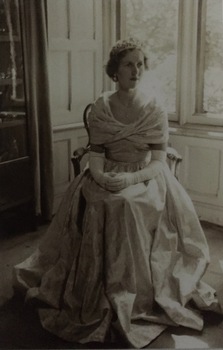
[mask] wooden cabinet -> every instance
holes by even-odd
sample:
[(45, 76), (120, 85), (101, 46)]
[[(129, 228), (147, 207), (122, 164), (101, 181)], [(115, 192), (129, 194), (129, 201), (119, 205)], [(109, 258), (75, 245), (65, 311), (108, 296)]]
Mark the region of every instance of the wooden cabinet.
[(31, 215), (34, 216), (33, 205), (33, 183), (32, 168), (29, 144), (29, 117), (27, 113), (27, 107), (25, 89), (23, 49), (21, 30), (21, 21), (19, 4), (19, 0), (0, 0), (0, 104), (0, 230), (7, 225), (6, 220), (12, 225), (18, 226), (18, 220), (24, 226), (30, 219)]

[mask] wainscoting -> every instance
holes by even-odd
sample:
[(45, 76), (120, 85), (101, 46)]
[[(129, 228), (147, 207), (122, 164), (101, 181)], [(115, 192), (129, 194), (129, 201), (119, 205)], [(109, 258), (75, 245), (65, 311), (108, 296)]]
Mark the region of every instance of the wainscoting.
[(194, 203), (195, 207), (200, 219), (223, 226), (223, 133), (221, 132), (201, 131), (189, 129), (175, 128), (170, 128), (170, 142), (172, 146), (176, 148), (183, 157), (183, 161), (180, 168), (179, 180), (187, 191)]

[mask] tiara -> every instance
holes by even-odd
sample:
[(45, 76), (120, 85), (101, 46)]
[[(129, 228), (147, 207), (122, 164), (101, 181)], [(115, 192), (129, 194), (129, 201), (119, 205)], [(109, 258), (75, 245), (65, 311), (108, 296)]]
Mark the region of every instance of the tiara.
[(131, 37), (132, 38), (124, 39), (126, 40), (121, 40), (117, 41), (115, 45), (112, 48), (110, 54), (112, 56), (116, 55), (125, 50), (132, 49), (137, 49), (141, 50), (144, 48), (144, 44), (139, 40)]

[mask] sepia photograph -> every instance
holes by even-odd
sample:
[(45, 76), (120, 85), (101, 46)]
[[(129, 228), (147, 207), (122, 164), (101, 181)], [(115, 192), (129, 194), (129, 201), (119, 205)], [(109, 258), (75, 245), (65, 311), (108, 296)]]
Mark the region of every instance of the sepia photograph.
[(53, 349), (223, 349), (223, 0), (0, 0), (0, 350)]

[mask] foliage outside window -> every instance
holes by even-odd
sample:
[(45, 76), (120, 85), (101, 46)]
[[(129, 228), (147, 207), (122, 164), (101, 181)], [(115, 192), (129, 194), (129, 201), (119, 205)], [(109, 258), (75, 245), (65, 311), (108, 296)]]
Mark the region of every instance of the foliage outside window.
[(143, 83), (143, 87), (147, 92), (149, 94), (154, 92), (161, 97), (169, 113), (176, 113), (176, 83), (177, 61), (177, 48), (178, 26), (178, 1), (174, 0), (126, 0), (126, 36), (138, 37), (145, 42), (148, 53), (149, 61), (149, 70), (146, 74)]
[(214, 114), (220, 114), (223, 118), (223, 4), (222, 0), (208, 0), (206, 10), (205, 50), (204, 82), (203, 101), (203, 110), (209, 113)]
[(143, 86), (149, 91), (160, 91), (171, 120), (178, 120), (181, 126), (187, 122), (214, 125), (222, 125), (223, 117), (223, 0), (124, 0), (123, 13), (124, 22), (122, 34), (126, 36), (135, 36), (145, 41), (148, 51), (150, 66), (150, 70), (147, 74)]

